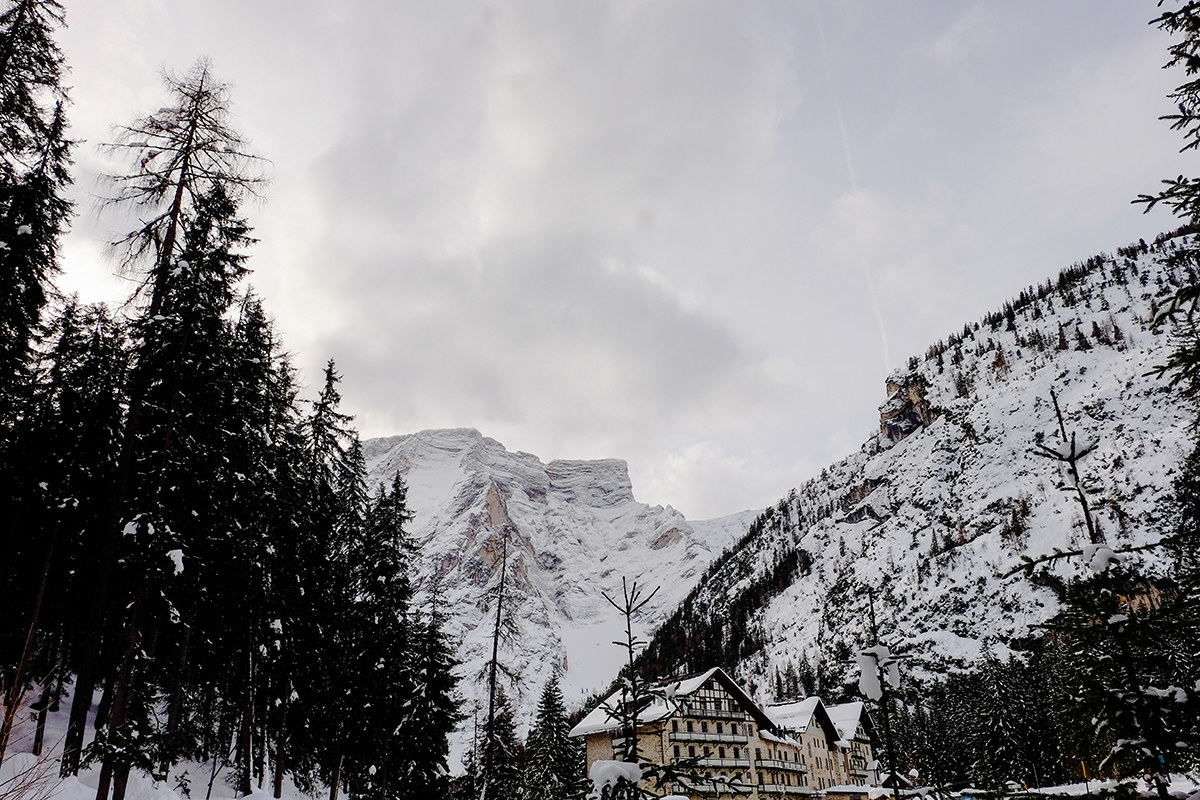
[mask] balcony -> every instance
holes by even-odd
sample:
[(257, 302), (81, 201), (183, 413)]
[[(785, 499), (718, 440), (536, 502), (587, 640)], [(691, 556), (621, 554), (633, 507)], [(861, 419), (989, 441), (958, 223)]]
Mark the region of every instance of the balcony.
[(745, 744), (749, 741), (747, 734), (738, 734), (692, 731), (673, 731), (668, 734), (671, 739), (677, 741), (696, 741)]
[(711, 756), (709, 757), (701, 757), (697, 759), (697, 765), (701, 767), (716, 768), (727, 768), (748, 769), (750, 765), (749, 758), (722, 758)]
[(794, 795), (812, 795), (816, 793), (811, 787), (773, 784), (758, 785), (759, 796), (761, 796), (766, 793)]
[(686, 794), (712, 795), (713, 796), (729, 794), (749, 794), (751, 790), (751, 784), (733, 781), (725, 782), (719, 780), (713, 781), (698, 781), (694, 783), (689, 783), (682, 780), (673, 788)]
[(759, 768), (782, 770), (801, 773), (807, 772), (806, 766), (798, 761), (785, 761), (773, 759), (756, 759), (755, 764)]
[(748, 714), (741, 710), (732, 711), (726, 710), (719, 710), (707, 708), (694, 708), (686, 704), (681, 707), (680, 712), (687, 716), (712, 718), (719, 719), (728, 719), (738, 721), (748, 721), (750, 718)]

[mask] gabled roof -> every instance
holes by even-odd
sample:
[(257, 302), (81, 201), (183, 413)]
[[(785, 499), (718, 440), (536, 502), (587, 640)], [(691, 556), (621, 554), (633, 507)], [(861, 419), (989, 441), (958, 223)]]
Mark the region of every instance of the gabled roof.
[(809, 697), (799, 701), (771, 705), (765, 710), (780, 729), (801, 732), (807, 730), (814, 720), (821, 726), (829, 742), (839, 744), (844, 740), (839, 730), (834, 724), (825, 706), (819, 697)]
[[(760, 728), (775, 728), (775, 723), (725, 671), (719, 667), (710, 669), (698, 675), (678, 681), (663, 683), (649, 689), (654, 699), (637, 714), (639, 725), (655, 722), (671, 716), (686, 702), (686, 698), (700, 689), (712, 680), (718, 682), (754, 720)], [(577, 737), (605, 731), (615, 730), (619, 725), (617, 714), (620, 701), (620, 689), (609, 694), (598, 707), (585, 716), (571, 731), (569, 735)]]
[(848, 741), (853, 740), (860, 727), (875, 748), (877, 740), (873, 721), (863, 702), (856, 701), (828, 706), (826, 710), (842, 738)]

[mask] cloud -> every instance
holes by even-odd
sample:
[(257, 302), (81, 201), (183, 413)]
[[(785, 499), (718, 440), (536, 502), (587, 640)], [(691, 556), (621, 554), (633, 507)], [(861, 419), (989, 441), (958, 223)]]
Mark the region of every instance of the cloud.
[(976, 4), (967, 10), (935, 38), (917, 43), (909, 48), (910, 52), (943, 68), (953, 67), (960, 64), (977, 51), (991, 42), (994, 36), (994, 16), (992, 10), (981, 4)]

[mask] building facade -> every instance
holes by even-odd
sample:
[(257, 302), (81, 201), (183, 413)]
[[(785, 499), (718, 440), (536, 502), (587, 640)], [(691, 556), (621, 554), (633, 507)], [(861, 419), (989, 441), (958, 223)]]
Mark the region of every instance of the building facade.
[[(658, 687), (638, 712), (637, 743), (640, 760), (677, 767), (680, 773), (676, 780), (661, 787), (643, 785), (660, 794), (680, 794), (699, 799), (762, 800), (821, 794), (828, 788), (851, 783), (851, 754), (861, 753), (866, 759), (863, 766), (871, 761), (870, 730), (865, 729), (866, 743), (844, 738), (818, 697), (783, 706), (761, 707), (719, 667), (692, 678)], [(615, 693), (574, 727), (572, 735), (585, 738), (588, 767), (598, 761), (616, 760), (624, 750), (624, 737), (615, 712), (620, 697)]]

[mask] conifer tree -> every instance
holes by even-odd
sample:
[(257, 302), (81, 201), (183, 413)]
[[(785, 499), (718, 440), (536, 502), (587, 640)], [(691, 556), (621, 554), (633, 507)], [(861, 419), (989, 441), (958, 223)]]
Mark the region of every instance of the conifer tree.
[(979, 671), (982, 679), (978, 704), (979, 713), (974, 744), (975, 760), (973, 771), (979, 785), (1004, 793), (1006, 782), (1012, 781), (1023, 772), (1021, 753), (1018, 744), (1023, 734), (1017, 708), (1017, 698), (1008, 680), (1008, 670), (990, 653)]
[(445, 632), (446, 618), (439, 589), (436, 584), (431, 591), (424, 620), (418, 629), (415, 651), (414, 688), (415, 693), (410, 714), (410, 735), (404, 744), (406, 758), (413, 767), (405, 786), (401, 788), (401, 797), (446, 799), (451, 795), (448, 776), (449, 738), (461, 718), (456, 690), (457, 679), (453, 671), (458, 663)]
[(487, 773), (479, 778), (487, 787), (487, 797), (493, 800), (519, 800), (521, 795), (522, 777), (521, 766), (522, 748), (515, 732), (514, 713), (503, 687), (497, 687), (494, 715), (485, 722), (482, 738), (482, 746), (485, 763), (490, 765)]
[[(1176, 38), (1169, 48), (1169, 58), (1164, 67), (1182, 69), (1186, 80), (1167, 96), (1176, 104), (1177, 112), (1161, 117), (1185, 137), (1181, 152), (1197, 149), (1200, 144), (1200, 2), (1185, 0), (1176, 8), (1164, 11), (1151, 23)], [(1172, 385), (1179, 385), (1188, 398), (1200, 399), (1200, 339), (1196, 331), (1196, 312), (1200, 303), (1200, 283), (1191, 282), (1178, 289), (1155, 313), (1154, 324), (1176, 319), (1180, 327), (1175, 349), (1156, 372), (1169, 378)], [(1200, 224), (1200, 178), (1180, 175), (1162, 182), (1162, 187), (1157, 193), (1140, 195), (1134, 202), (1142, 204), (1147, 212), (1161, 203), (1193, 228)], [(1170, 252), (1167, 258), (1170, 263), (1187, 267), (1192, 274), (1200, 261), (1200, 245), (1189, 243)]]
[[(93, 691), (114, 572), (123, 548), (140, 546), (137, 537), (122, 539), (123, 530), (141, 531), (141, 537), (156, 540), (153, 514), (134, 518), (127, 505), (132, 494), (170, 488), (161, 480), (179, 420), (174, 403), (185, 396), (172, 389), (158, 396), (166, 404), (150, 406), (152, 390), (180, 386), (185, 363), (169, 363), (168, 352), (184, 358), (193, 334), (179, 327), (180, 316), (190, 300), (196, 310), (229, 296), (243, 266), (229, 247), (214, 258), (223, 265), (214, 272), (207, 251), (184, 254), (185, 249), (219, 242), (203, 242), (202, 232), (246, 238), (245, 227), (233, 234), (231, 227), (238, 200), (260, 180), (248, 171), (254, 158), (246, 153), (244, 142), (228, 125), (227, 89), (213, 78), (203, 61), (183, 78), (167, 77), (167, 87), (175, 102), (120, 129), (119, 141), (108, 148), (130, 157), (129, 171), (109, 176), (117, 192), (108, 202), (142, 213), (143, 223), (124, 238), (124, 269), (140, 278), (139, 295), (145, 290), (149, 298), (138, 324), (138, 366), (132, 372), (121, 449), (103, 529), (79, 661), (75, 695), (61, 763), (64, 775), (77, 770), (83, 742), (83, 727)], [(129, 607), (137, 622), (126, 621), (121, 690), (112, 694), (120, 725), (132, 690), (132, 656), (145, 652), (137, 647), (141, 626), (160, 617), (162, 609), (145, 610), (142, 602)], [(138, 570), (165, 570), (161, 556), (170, 549), (158, 547), (159, 557), (128, 565)], [(163, 498), (139, 494), (139, 504), (156, 504)], [(153, 351), (157, 343), (172, 344), (174, 351)], [(181, 335), (173, 341), (168, 335), (173, 329)], [(204, 278), (220, 274), (215, 283)], [(146, 586), (147, 598), (156, 591)], [(228, 240), (231, 247), (245, 242)], [(121, 793), (123, 776), (115, 789)], [(191, 225), (192, 239), (184, 233)], [(107, 788), (102, 781), (100, 797)]]
[(584, 757), (578, 741), (569, 736), (571, 726), (567, 717), (557, 674), (547, 682), (540, 699), (535, 722), (527, 740), (524, 779), (526, 800), (564, 800), (577, 794), (582, 784)]
[(41, 313), (53, 290), (52, 280), (57, 271), (57, 241), (67, 224), (72, 205), (64, 196), (68, 186), (71, 143), (64, 137), (66, 89), (60, 83), (66, 64), (52, 36), (65, 22), (59, 0), (15, 0), (0, 13), (0, 449), (7, 445), (18, 409), (28, 400), (32, 341), (37, 331)]
[(354, 622), (360, 629), (351, 643), (353, 664), (352, 726), (347, 751), (352, 760), (348, 770), (357, 796), (383, 799), (405, 796), (408, 780), (420, 755), (403, 746), (414, 738), (411, 713), (416, 687), (412, 609), (413, 592), (409, 575), (416, 548), (403, 526), (412, 518), (407, 509), (405, 484), (397, 473), (390, 488), (380, 487), (367, 513), (362, 537), (353, 561), (360, 566), (355, 587)]

